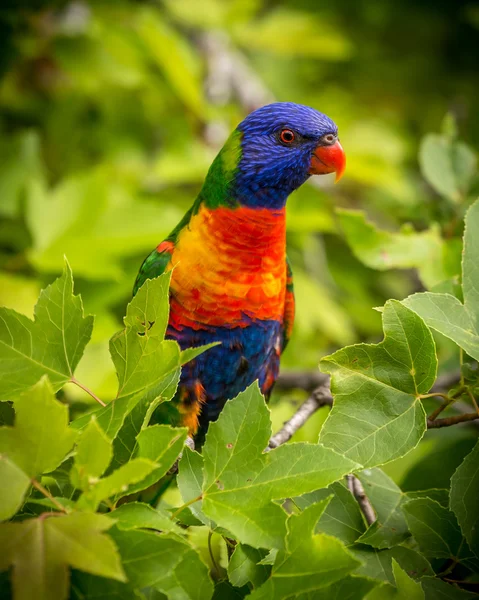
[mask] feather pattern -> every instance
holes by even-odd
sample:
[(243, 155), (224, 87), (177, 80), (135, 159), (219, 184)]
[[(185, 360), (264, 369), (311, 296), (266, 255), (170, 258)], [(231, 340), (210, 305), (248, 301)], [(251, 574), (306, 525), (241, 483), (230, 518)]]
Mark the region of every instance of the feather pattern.
[[(232, 398), (257, 379), (262, 391), (268, 398), (278, 374), (280, 356), (291, 334), (294, 318), (293, 275), (286, 258), (286, 224), (285, 205), (288, 195), (308, 178), (312, 154), (324, 134), (337, 134), (336, 125), (327, 117), (311, 108), (290, 103), (277, 103), (257, 110), (246, 118), (231, 135), (211, 166), (202, 189), (192, 207), (172, 233), (144, 261), (135, 284), (134, 293), (146, 279), (171, 270), (170, 313), (167, 337), (178, 341), (182, 348), (193, 347), (216, 341), (221, 342), (183, 367), (179, 388), (174, 401), (177, 422), (187, 426), (191, 435), (203, 436), (211, 419), (216, 419), (227, 399)], [(301, 143), (287, 148), (278, 141), (278, 131), (285, 127), (294, 131)]]

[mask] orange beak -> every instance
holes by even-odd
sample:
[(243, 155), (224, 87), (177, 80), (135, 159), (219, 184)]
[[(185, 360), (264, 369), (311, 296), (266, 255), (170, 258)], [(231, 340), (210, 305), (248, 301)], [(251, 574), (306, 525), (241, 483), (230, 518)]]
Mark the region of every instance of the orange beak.
[(337, 183), (344, 173), (346, 165), (346, 157), (343, 149), (338, 140), (334, 144), (325, 146), (326, 145), (319, 145), (314, 151), (311, 158), (310, 167), (308, 172), (312, 175), (319, 174), (327, 174), (335, 172), (336, 174), (335, 182)]

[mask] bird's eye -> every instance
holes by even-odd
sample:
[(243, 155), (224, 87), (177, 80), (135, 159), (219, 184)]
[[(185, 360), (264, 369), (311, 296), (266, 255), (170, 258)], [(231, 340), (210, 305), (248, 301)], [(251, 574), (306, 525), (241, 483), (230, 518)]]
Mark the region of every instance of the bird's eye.
[(327, 134), (322, 137), (322, 139), (323, 143), (328, 144), (332, 144), (336, 141), (337, 137), (336, 135), (331, 133), (332, 134)]
[(292, 130), (288, 129), (283, 129), (280, 133), (280, 141), (286, 144), (291, 144), (295, 139), (295, 134)]

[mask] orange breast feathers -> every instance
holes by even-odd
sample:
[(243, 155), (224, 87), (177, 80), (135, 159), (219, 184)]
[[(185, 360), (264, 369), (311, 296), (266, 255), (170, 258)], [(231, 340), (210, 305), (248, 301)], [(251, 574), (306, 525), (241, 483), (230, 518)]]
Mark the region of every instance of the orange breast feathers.
[(243, 207), (234, 209), (221, 207), (211, 210), (201, 205), (198, 213), (192, 217), (189, 224), (179, 234), (168, 269), (172, 269), (170, 324), (180, 329), (184, 326), (200, 329), (203, 325), (216, 326), (247, 326), (250, 318), (283, 321), (286, 285), (286, 254), (285, 210), (254, 209)]

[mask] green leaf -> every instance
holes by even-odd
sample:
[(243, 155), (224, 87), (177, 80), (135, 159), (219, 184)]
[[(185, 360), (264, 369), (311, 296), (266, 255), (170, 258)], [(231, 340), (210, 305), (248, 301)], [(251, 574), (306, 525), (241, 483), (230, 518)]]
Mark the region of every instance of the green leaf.
[[(114, 293), (116, 284), (124, 278), (124, 257), (138, 252), (145, 253), (167, 235), (176, 224), (181, 214), (172, 204), (160, 204), (156, 201), (145, 201), (125, 179), (129, 179), (133, 173), (126, 175), (125, 170), (130, 171), (131, 155), (127, 150), (126, 163), (116, 165), (109, 161), (101, 163), (96, 167), (66, 174), (54, 188), (48, 188), (40, 178), (28, 182), (26, 205), (26, 220), (33, 240), (27, 256), (39, 270), (48, 273), (62, 269), (63, 255), (67, 255), (76, 275), (95, 280), (106, 280)], [(122, 296), (131, 290), (131, 282), (123, 289)], [(79, 47), (76, 52), (77, 57), (84, 52)], [(73, 70), (74, 76), (78, 77), (78, 70)], [(111, 32), (111, 23), (106, 30)]]
[(215, 342), (207, 344), (201, 346), (189, 348), (181, 351), (180, 357), (181, 365), (183, 365), (187, 363), (209, 349), (216, 346), (221, 344), (221, 342)]
[(441, 135), (429, 134), (423, 140), (420, 147), (419, 158), (422, 174), (428, 182), (438, 193), (455, 202), (459, 202), (468, 190), (472, 178), (476, 169), (476, 157), (472, 150), (465, 144)]
[(308, 592), (294, 596), (295, 600), (361, 600), (367, 596), (369, 600), (368, 593), (378, 584), (375, 581), (365, 578), (352, 575), (349, 575), (327, 587), (310, 592)]
[(82, 494), (77, 503), (77, 509), (96, 511), (101, 502), (115, 495), (123, 496), (133, 492), (133, 485), (145, 479), (145, 477), (154, 471), (156, 464), (152, 461), (141, 458), (137, 458), (123, 465), (114, 471), (109, 475), (91, 484), (89, 489)]
[(123, 531), (116, 529), (111, 534), (117, 545), (121, 555), (128, 580), (134, 587), (145, 588), (150, 586), (166, 594), (170, 600), (209, 600), (213, 593), (213, 586), (206, 567), (195, 550), (180, 538), (138, 530)]
[(358, 540), (358, 543), (364, 543), (379, 549), (392, 547), (404, 541), (409, 535), (408, 527), (402, 509), (402, 505), (406, 499), (401, 490), (382, 470), (376, 469), (362, 471), (356, 475), (363, 485), (365, 492), (378, 518)]
[(278, 552), (270, 577), (265, 584), (254, 591), (250, 596), (252, 600), (268, 600), (272, 598), (279, 600), (297, 595), (303, 592), (309, 592), (326, 587), (343, 578), (356, 568), (360, 564), (340, 541), (325, 534), (313, 534), (317, 521), (326, 507), (329, 500), (327, 499), (319, 503), (307, 508), (298, 516), (291, 515), (287, 522), (287, 532), (284, 549)]
[(424, 600), (424, 593), (419, 582), (414, 581), (399, 565), (396, 560), (392, 559), (392, 567), (397, 590), (396, 598), (403, 600)]
[(160, 478), (164, 476), (178, 457), (183, 448), (187, 433), (187, 428), (176, 428), (166, 425), (154, 425), (144, 429), (138, 434), (137, 439), (139, 450), (137, 460), (145, 459), (155, 464), (155, 468), (148, 474), (146, 478), (139, 480), (137, 484), (131, 486), (128, 490), (128, 494), (143, 490), (157, 482)]
[(257, 384), (256, 382), (236, 398), (227, 402), (218, 420), (210, 425), (203, 450), (204, 463), (203, 512), (219, 525), (232, 532), (238, 540), (254, 547), (282, 547), (285, 534), (286, 515), (281, 507), (271, 501), (275, 500), (300, 495), (328, 485), (358, 467), (356, 463), (323, 446), (304, 443), (288, 444), (263, 454), (272, 433), (269, 412)]
[(70, 600), (145, 600), (145, 596), (139, 591), (132, 588), (129, 584), (84, 573), (80, 571), (72, 570)]
[(78, 430), (83, 430), (89, 423), (93, 414), (94, 414), (99, 426), (100, 426), (110, 440), (114, 439), (123, 425), (127, 416), (134, 408), (142, 398), (141, 393), (131, 397), (118, 398), (108, 404), (104, 407), (98, 409), (92, 413), (82, 416), (76, 419), (71, 423), (71, 427)]
[(449, 491), (446, 489), (431, 488), (431, 489), (410, 491), (405, 493), (406, 498), (408, 499), (425, 498), (423, 497), (430, 498), (436, 501), (442, 506), (448, 508), (449, 504)]
[(403, 509), (411, 532), (419, 546), (422, 553), (428, 558), (445, 558), (468, 563), (475, 561), (463, 537), (454, 513), (428, 498), (419, 498), (405, 503)]
[(322, 515), (317, 523), (316, 532), (322, 532), (338, 538), (346, 545), (351, 545), (364, 533), (365, 529), (364, 519), (360, 510), (357, 501), (343, 483), (337, 482), (325, 489), (316, 491), (294, 499), (295, 504), (302, 510), (313, 503), (321, 501), (332, 493), (334, 494)]
[(180, 370), (180, 349), (175, 341), (164, 339), (168, 318), (169, 308), (168, 293), (171, 274), (165, 274), (155, 279), (146, 281), (128, 306), (124, 320), (125, 328), (113, 337), (110, 342), (110, 352), (117, 371), (119, 381), (118, 398), (134, 396), (139, 393), (147, 394), (151, 400), (156, 399), (165, 389), (165, 377)]
[[(0, 454), (0, 480), (2, 483), (3, 491), (0, 492), (0, 521), (8, 519), (18, 511), (22, 504), (31, 483), (30, 477), (5, 454)], [(1, 429), (0, 432), (0, 449), (2, 444), (1, 439)]]
[[(203, 471), (204, 460), (202, 455), (192, 450), (185, 445), (182, 456), (179, 462), (179, 471), (177, 477), (177, 483), (183, 502), (186, 503), (202, 495), (203, 483), (204, 478)], [(201, 509), (201, 499), (188, 506), (194, 516), (210, 528), (214, 528), (211, 520), (206, 517)]]
[(9, 476), (8, 483), (0, 494), (0, 513), (3, 519), (11, 516), (20, 506), (31, 480), (46, 472), (53, 471), (62, 461), (67, 453), (72, 447), (77, 436), (76, 432), (68, 427), (68, 408), (55, 399), (49, 380), (45, 377), (29, 391), (22, 394), (15, 403), (16, 419), (13, 427), (6, 426), (0, 428), (0, 455), (3, 459), (1, 463), (4, 475)]
[(458, 273), (448, 269), (444, 259), (444, 242), (441, 236), (439, 227), (433, 226), (429, 230), (418, 232), (405, 225), (400, 232), (394, 233), (380, 229), (367, 219), (363, 211), (339, 209), (338, 214), (341, 228), (350, 247), (359, 260), (369, 267), (379, 270), (417, 268), (423, 282), (429, 287), (433, 286)]
[(74, 464), (71, 473), (72, 484), (78, 489), (85, 490), (89, 488), (91, 482), (93, 482), (103, 474), (110, 462), (112, 455), (112, 448), (110, 440), (98, 424), (96, 417), (92, 414), (90, 422), (86, 428), (82, 431), (76, 450)]
[(125, 576), (114, 543), (103, 532), (111, 527), (112, 521), (105, 516), (93, 514), (72, 513), (68, 515), (59, 515), (54, 518), (32, 519), (17, 523), (8, 523), (0, 525), (0, 545), (2, 549), (0, 556), (0, 571), (12, 566), (12, 583), (16, 600), (64, 600), (68, 594), (68, 565), (92, 574), (110, 578), (120, 581), (125, 581)]
[(268, 578), (271, 571), (270, 567), (266, 565), (258, 564), (265, 556), (265, 552), (243, 544), (237, 544), (228, 564), (228, 577), (230, 582), (237, 587), (241, 587), (249, 582), (256, 588), (265, 582)]
[(335, 399), (334, 405), (320, 433), (320, 442), (366, 467), (378, 466), (404, 455), (416, 446), (426, 431), (426, 415), (419, 395), (428, 392), (435, 380), (437, 368), (435, 345), (431, 333), (420, 317), (392, 299), (386, 303), (383, 315), (384, 341), (378, 344), (359, 344), (344, 348), (323, 359), (320, 364), (322, 370), (331, 374), (331, 389)]
[(425, 600), (477, 600), (477, 594), (472, 593), (445, 582), (439, 579), (430, 577), (426, 577), (420, 582), (425, 593)]
[(395, 546), (394, 548), (382, 550), (376, 550), (362, 545), (358, 545), (350, 548), (353, 553), (363, 564), (354, 573), (392, 584), (394, 584), (392, 565), (393, 558), (408, 575), (414, 579), (421, 579), (422, 577), (435, 575), (427, 559), (417, 552), (409, 548), (402, 546)]
[(173, 532), (179, 535), (184, 535), (184, 530), (177, 526), (171, 518), (171, 515), (159, 507), (154, 508), (147, 504), (137, 502), (133, 502), (122, 505), (106, 515), (115, 520), (117, 528), (122, 530), (139, 529), (153, 529), (164, 532)]
[(200, 67), (198, 63), (196, 54), (189, 48), (185, 39), (180, 37), (174, 29), (170, 28), (164, 20), (160, 18), (159, 13), (143, 9), (137, 22), (136, 27), (142, 41), (155, 63), (163, 72), (177, 96), (183, 103), (199, 117), (203, 118), (205, 109), (200, 76)]
[(449, 294), (425, 292), (411, 295), (403, 301), (403, 304), (415, 312), (423, 318), (427, 325), (451, 339), (462, 348), (473, 358), (479, 360), (479, 332), (478, 328), (479, 308), (479, 272), (477, 268), (477, 263), (479, 255), (479, 201), (476, 201), (468, 210), (465, 221), (464, 246), (462, 268), (462, 282), (464, 301), (464, 305), (455, 297)]
[(471, 453), (467, 455), (462, 463), (451, 478), (450, 507), (456, 516), (464, 536), (466, 538), (471, 549), (479, 556), (479, 516), (477, 508), (479, 493), (479, 441)]
[(153, 412), (158, 405), (162, 402), (170, 400), (174, 395), (176, 391), (180, 374), (179, 368), (164, 377), (162, 381), (156, 384), (154, 394), (142, 394), (140, 399), (132, 405), (132, 409), (127, 411), (125, 418), (113, 442), (114, 453), (112, 462), (109, 468), (110, 471), (120, 466), (128, 461), (137, 452), (138, 448), (137, 436), (149, 423)]
[(395, 587), (387, 583), (374, 589), (372, 593), (367, 596), (368, 600), (424, 600), (424, 593), (420, 583), (415, 581), (400, 567), (396, 560), (392, 559), (392, 570), (395, 582)]
[(73, 295), (73, 280), (70, 266), (66, 262), (62, 276), (41, 292), (34, 311), (35, 317), (34, 321), (10, 309), (0, 307), (0, 398), (5, 399), (12, 399), (36, 383), (43, 375), (47, 374), (55, 391), (59, 389), (72, 378), (75, 369), (91, 336), (93, 325), (93, 317), (84, 317), (81, 297)]

